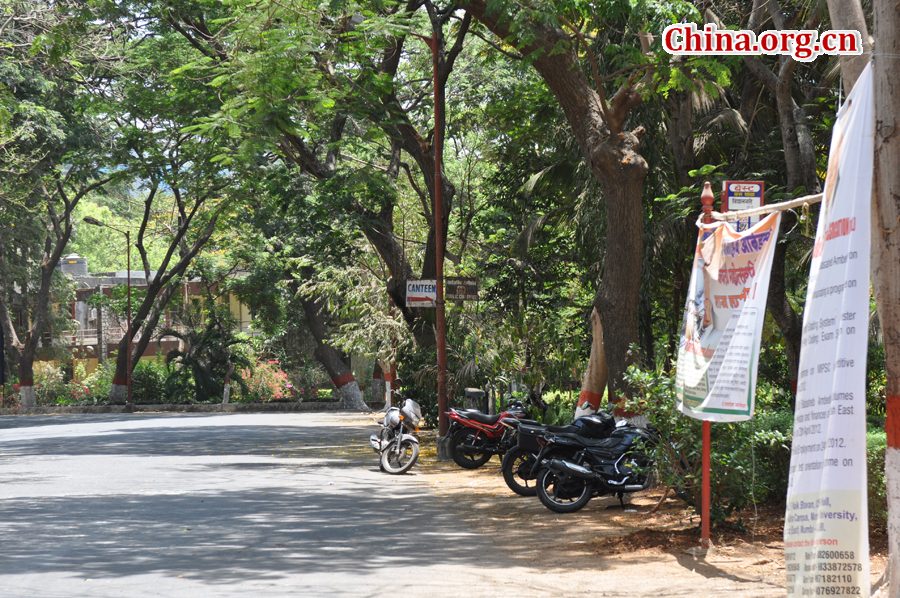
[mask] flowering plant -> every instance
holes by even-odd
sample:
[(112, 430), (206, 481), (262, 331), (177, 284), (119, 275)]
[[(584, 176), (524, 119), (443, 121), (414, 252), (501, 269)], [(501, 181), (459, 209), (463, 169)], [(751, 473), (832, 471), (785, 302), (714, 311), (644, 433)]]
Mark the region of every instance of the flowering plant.
[(252, 372), (248, 369), (241, 369), (241, 375), (247, 385), (248, 399), (266, 402), (283, 399), (291, 395), (291, 384), (288, 379), (288, 375), (278, 367), (278, 361), (264, 363), (257, 363)]

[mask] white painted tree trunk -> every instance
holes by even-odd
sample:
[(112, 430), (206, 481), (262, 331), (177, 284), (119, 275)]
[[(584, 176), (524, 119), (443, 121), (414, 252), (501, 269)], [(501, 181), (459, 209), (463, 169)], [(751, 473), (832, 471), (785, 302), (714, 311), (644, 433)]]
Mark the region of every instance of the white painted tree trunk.
[(24, 409), (33, 409), (37, 407), (36, 400), (35, 390), (33, 386), (20, 386), (19, 391), (21, 403), (21, 407)]
[(125, 404), (127, 400), (127, 385), (121, 384), (112, 384), (110, 392), (110, 401), (114, 404)]
[(354, 379), (339, 388), (339, 392), (342, 399), (344, 408), (359, 411), (370, 411), (364, 400), (358, 384)]
[(384, 384), (384, 397), (385, 403), (383, 409), (386, 413), (391, 406), (391, 395), (392, 385), (390, 379), (386, 374)]
[(222, 403), (227, 405), (230, 401), (230, 383), (226, 383), (224, 386), (223, 395), (223, 399)]

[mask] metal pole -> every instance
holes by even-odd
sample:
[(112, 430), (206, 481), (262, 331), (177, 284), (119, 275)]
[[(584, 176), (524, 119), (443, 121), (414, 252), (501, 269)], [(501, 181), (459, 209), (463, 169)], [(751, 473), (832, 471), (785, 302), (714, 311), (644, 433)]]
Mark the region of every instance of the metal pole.
[[(702, 425), (702, 475), (701, 536), (701, 544), (707, 547), (711, 546), (710, 535), (710, 471), (711, 421), (703, 420)], [(714, 197), (709, 181), (704, 183), (704, 187), (701, 197), (704, 225), (712, 222), (711, 214)]]
[(127, 315), (126, 334), (128, 335), (127, 350), (127, 370), (126, 374), (127, 396), (127, 404), (126, 409), (133, 407), (132, 400), (132, 348), (131, 321), (131, 291), (130, 258), (130, 231), (125, 231), (127, 247)]
[(435, 198), (434, 218), (435, 226), (436, 260), (436, 335), (438, 370), (438, 390), (439, 436), (445, 438), (449, 429), (449, 419), (446, 413), (448, 409), (446, 359), (446, 329), (443, 276), (444, 244), (442, 198), (442, 179), (441, 174), (442, 150), (440, 133), (439, 72), (438, 41), (436, 34), (428, 40), (432, 50), (434, 79), (434, 122)]

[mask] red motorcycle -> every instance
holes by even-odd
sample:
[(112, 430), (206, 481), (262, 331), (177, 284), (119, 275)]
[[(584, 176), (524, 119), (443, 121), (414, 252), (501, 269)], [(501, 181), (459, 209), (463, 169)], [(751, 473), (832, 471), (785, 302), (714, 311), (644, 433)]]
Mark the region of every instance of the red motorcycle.
[(451, 457), (462, 468), (473, 469), (483, 466), (494, 455), (502, 456), (509, 450), (517, 445), (516, 431), (519, 423), (527, 423), (538, 424), (534, 421), (525, 419), (526, 409), (520, 400), (509, 404), (505, 411), (497, 415), (489, 415), (475, 409), (450, 409), (447, 414), (451, 421), (449, 432)]

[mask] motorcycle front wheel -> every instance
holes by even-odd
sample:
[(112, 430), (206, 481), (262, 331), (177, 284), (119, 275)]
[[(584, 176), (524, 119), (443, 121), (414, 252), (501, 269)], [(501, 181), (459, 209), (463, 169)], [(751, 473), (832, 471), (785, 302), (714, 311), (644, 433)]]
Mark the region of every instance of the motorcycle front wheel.
[(471, 450), (483, 446), (484, 442), (482, 438), (476, 436), (477, 432), (470, 428), (460, 428), (451, 438), (450, 450), (452, 458), (459, 466), (469, 469), (475, 469), (480, 467), (486, 463), (493, 455), (489, 452), (477, 452), (477, 450)]
[(393, 443), (381, 453), (381, 466), (383, 470), (391, 474), (403, 474), (413, 467), (419, 455), (419, 444), (408, 439), (400, 440), (399, 448)]
[(533, 471), (536, 460), (535, 455), (518, 447), (514, 447), (508, 451), (503, 460), (502, 467), (503, 478), (509, 488), (518, 495), (525, 496), (536, 496), (536, 475)]
[(538, 475), (536, 487), (537, 495), (542, 504), (552, 511), (559, 513), (572, 513), (580, 510), (589, 502), (592, 496), (592, 489), (587, 480), (559, 473), (545, 467)]

